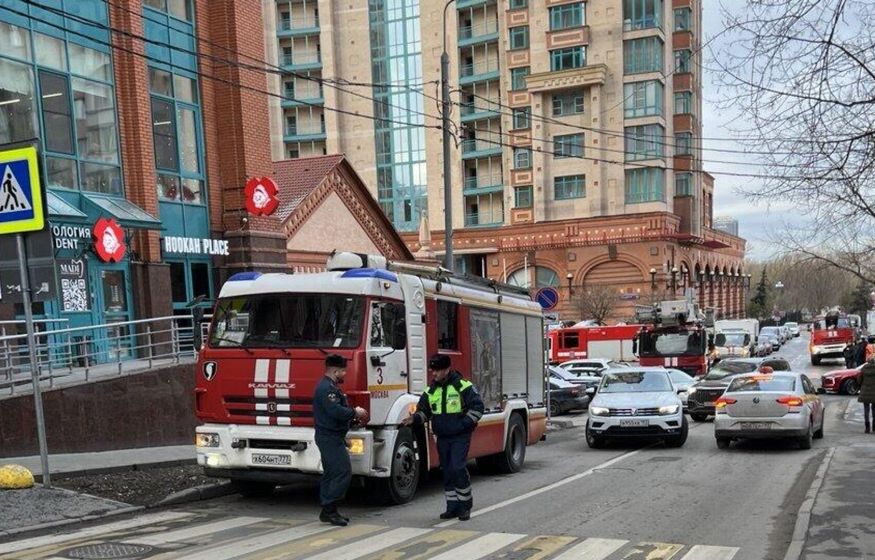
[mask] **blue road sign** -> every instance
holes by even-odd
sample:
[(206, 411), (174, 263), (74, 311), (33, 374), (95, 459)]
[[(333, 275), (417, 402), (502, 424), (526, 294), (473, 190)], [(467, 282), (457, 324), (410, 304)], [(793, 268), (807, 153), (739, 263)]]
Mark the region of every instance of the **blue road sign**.
[(555, 308), (559, 300), (559, 295), (557, 289), (550, 287), (546, 287), (539, 289), (535, 296), (535, 300), (540, 304), (543, 309), (548, 310)]
[(45, 220), (36, 147), (27, 147), (0, 152), (0, 234), (39, 231), (45, 228)]

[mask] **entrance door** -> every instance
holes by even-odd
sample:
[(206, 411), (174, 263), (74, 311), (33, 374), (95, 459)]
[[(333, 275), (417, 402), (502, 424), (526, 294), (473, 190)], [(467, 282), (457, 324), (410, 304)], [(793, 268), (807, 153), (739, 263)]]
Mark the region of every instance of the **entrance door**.
[(106, 356), (106, 361), (113, 361), (130, 358), (133, 354), (133, 344), (129, 325), (120, 325), (131, 320), (130, 301), (130, 294), (127, 267), (117, 266), (101, 266), (93, 268), (94, 280), (92, 285), (96, 286), (94, 311), (95, 317), (94, 324), (120, 324), (94, 333), (100, 358)]

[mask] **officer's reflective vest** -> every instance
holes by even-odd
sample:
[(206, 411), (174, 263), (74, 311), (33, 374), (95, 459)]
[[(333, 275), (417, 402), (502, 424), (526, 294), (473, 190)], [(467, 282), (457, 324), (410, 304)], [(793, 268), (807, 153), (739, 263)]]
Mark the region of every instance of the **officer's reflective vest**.
[[(431, 410), (433, 415), (444, 414), (461, 414), (463, 411), (463, 406), (461, 392), (472, 386), (471, 382), (463, 379), (456, 384), (452, 384), (445, 386), (435, 386), (434, 389), (430, 388), (426, 390)], [(446, 410), (443, 409), (443, 394), (446, 390)]]

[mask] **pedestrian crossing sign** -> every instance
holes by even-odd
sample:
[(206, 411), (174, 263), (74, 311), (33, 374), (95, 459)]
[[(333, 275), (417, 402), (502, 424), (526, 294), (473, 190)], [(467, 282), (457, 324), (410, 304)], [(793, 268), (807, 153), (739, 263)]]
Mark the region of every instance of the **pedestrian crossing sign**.
[(0, 152), (0, 234), (8, 234), (44, 230), (45, 224), (44, 205), (38, 163), (37, 147), (25, 147)]

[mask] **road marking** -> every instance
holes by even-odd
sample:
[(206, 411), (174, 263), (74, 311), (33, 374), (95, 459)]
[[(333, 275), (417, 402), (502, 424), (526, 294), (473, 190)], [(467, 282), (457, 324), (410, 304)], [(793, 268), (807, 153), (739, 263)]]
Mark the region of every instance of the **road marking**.
[(554, 553), (564, 547), (577, 540), (575, 537), (565, 536), (547, 536), (541, 535), (530, 539), (516, 546), (509, 552), (502, 554), (496, 555), (496, 560), (504, 558), (519, 558), (523, 556), (519, 553), (524, 553), (525, 560), (543, 560), (550, 557)]
[(648, 542), (642, 542), (637, 544), (623, 556), (621, 560), (668, 560), (674, 557), (683, 547), (683, 545), (670, 543)]
[[(471, 513), (472, 518), (480, 516), (505, 507), (533, 497), (556, 489), (591, 475), (598, 470), (609, 467), (616, 463), (640, 453), (641, 448), (616, 457), (589, 469), (588, 470), (566, 478), (548, 485), (482, 509), (479, 509)], [(439, 528), (448, 527), (458, 523), (458, 520), (450, 520), (434, 525)]]
[(477, 538), (451, 550), (431, 558), (431, 560), (457, 560), (461, 558), (468, 560), (476, 560), (487, 556), (526, 537), (524, 534), (490, 533)]
[(708, 546), (704, 545), (694, 545), (680, 560), (732, 560), (739, 549), (734, 547)]
[(313, 522), (300, 526), (238, 541), (218, 547), (202, 549), (192, 554), (178, 558), (178, 560), (226, 560), (242, 556), (247, 556), (260, 551), (306, 537), (336, 529), (336, 527), (317, 522)]
[(269, 520), (268, 518), (252, 517), (241, 516), (187, 528), (124, 540), (123, 542), (129, 544), (138, 544), (154, 546), (160, 545), (166, 543), (186, 541), (186, 540), (226, 530), (242, 527)]
[(354, 560), (392, 546), (397, 545), (405, 541), (430, 533), (433, 529), (407, 528), (397, 528), (387, 532), (310, 557), (310, 560)]
[(375, 556), (372, 560), (412, 560), (431, 559), (435, 553), (479, 534), (473, 531), (451, 530), (443, 530), (431, 533), (421, 538), (413, 540), (394, 550)]
[(571, 548), (555, 558), (554, 560), (603, 560), (630, 541), (622, 540), (598, 538), (587, 538), (587, 539)]
[(293, 558), (305, 558), (322, 550), (360, 539), (383, 531), (387, 527), (364, 524), (355, 524), (341, 528), (321, 525), (330, 529), (303, 539), (294, 540), (292, 547), (287, 545), (275, 547), (268, 551), (263, 552), (256, 557), (260, 560), (289, 560)]
[(50, 536), (41, 536), (12, 542), (0, 545), (0, 554), (4, 554), (68, 541), (128, 529), (191, 517), (192, 513), (180, 512), (167, 512), (156, 514), (150, 514), (135, 518), (92, 527), (65, 534)]

